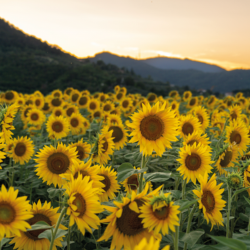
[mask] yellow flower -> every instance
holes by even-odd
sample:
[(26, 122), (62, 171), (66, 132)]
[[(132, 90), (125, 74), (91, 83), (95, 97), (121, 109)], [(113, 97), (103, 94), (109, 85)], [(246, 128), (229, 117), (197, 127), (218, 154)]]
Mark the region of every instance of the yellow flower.
[(192, 96), (192, 92), (190, 91), (185, 91), (183, 94), (183, 99), (184, 101), (188, 101)]
[(201, 135), (202, 131), (201, 128), (201, 124), (197, 118), (189, 114), (190, 115), (184, 116), (185, 115), (180, 116), (180, 123), (179, 132), (181, 136), (182, 137), (184, 138), (190, 134), (193, 134), (195, 132), (199, 132)]
[(40, 109), (36, 108), (33, 108), (29, 110), (27, 114), (27, 120), (29, 124), (37, 126), (35, 125), (41, 125), (45, 122), (46, 118), (46, 117), (42, 111)]
[(194, 133), (190, 134), (184, 138), (183, 145), (183, 146), (187, 145), (191, 145), (192, 146), (195, 142), (198, 145), (200, 143), (204, 145), (208, 145), (212, 142), (210, 142), (208, 137), (205, 136), (207, 136), (206, 134), (202, 135), (201, 135), (199, 131), (195, 131)]
[(206, 129), (209, 125), (209, 117), (208, 112), (205, 108), (201, 106), (196, 106), (198, 107), (194, 107), (191, 111), (193, 115), (197, 117), (201, 125), (201, 128), (204, 132)]
[(79, 160), (83, 160), (89, 157), (89, 155), (91, 151), (91, 145), (86, 142), (83, 142), (83, 137), (82, 139), (75, 143), (68, 145), (73, 148), (74, 147), (76, 147), (77, 157)]
[(79, 108), (87, 108), (89, 100), (90, 100), (90, 97), (87, 95), (81, 95), (83, 96), (79, 96), (81, 97), (79, 98), (77, 103)]
[(224, 208), (226, 203), (223, 199), (222, 201), (222, 194), (224, 190), (219, 188), (224, 184), (222, 183), (218, 185), (217, 186), (216, 179), (216, 174), (213, 174), (213, 175), (208, 182), (208, 174), (206, 173), (204, 174), (199, 176), (200, 188), (200, 190), (193, 190), (194, 194), (200, 199), (198, 200), (199, 204), (199, 209), (203, 209), (204, 218), (206, 219), (207, 223), (211, 222), (212, 226), (211, 231), (214, 225), (222, 225), (223, 227), (223, 220), (222, 215), (220, 211)]
[(84, 127), (83, 123), (85, 120), (83, 116), (79, 113), (73, 113), (68, 119), (70, 127), (70, 132), (71, 130), (72, 135), (75, 135), (79, 134), (79, 133)]
[(159, 107), (159, 101), (152, 107), (148, 104), (143, 106), (143, 110), (139, 110), (139, 112), (133, 114), (131, 118), (132, 122), (127, 125), (134, 129), (131, 133), (132, 139), (129, 141), (132, 143), (137, 141), (140, 146), (140, 152), (143, 152), (143, 155), (151, 155), (154, 150), (160, 157), (165, 152), (165, 148), (171, 148), (171, 141), (177, 141), (178, 131), (177, 131), (179, 124), (178, 120), (175, 116), (175, 112), (170, 109), (172, 108)]

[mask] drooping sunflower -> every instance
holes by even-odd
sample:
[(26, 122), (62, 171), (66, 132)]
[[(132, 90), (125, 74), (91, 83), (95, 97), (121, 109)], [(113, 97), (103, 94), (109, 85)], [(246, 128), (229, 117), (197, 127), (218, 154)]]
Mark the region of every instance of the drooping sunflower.
[(198, 144), (194, 143), (192, 146), (188, 145), (180, 149), (180, 159), (177, 159), (178, 163), (179, 161), (181, 165), (177, 170), (185, 177), (182, 178), (187, 179), (187, 183), (191, 178), (191, 181), (196, 185), (196, 181), (200, 174), (202, 175), (206, 172), (210, 173), (212, 168), (211, 165), (214, 161), (211, 161), (211, 151), (210, 147), (206, 145)]
[(202, 131), (201, 128), (201, 124), (197, 118), (189, 114), (185, 116), (184, 115), (180, 116), (180, 121), (179, 132), (181, 136), (182, 137), (184, 138), (190, 134), (193, 134), (195, 132), (199, 132), (201, 135)]
[(83, 96), (79, 96), (81, 97), (79, 98), (77, 103), (79, 108), (87, 108), (89, 100), (90, 100), (90, 97), (87, 95), (81, 95)]
[(179, 121), (175, 116), (175, 112), (170, 109), (172, 108), (159, 107), (159, 101), (152, 107), (149, 105), (151, 104), (143, 105), (143, 109), (135, 113), (131, 116), (132, 122), (127, 125), (134, 129), (131, 135), (132, 137), (130, 141), (132, 143), (137, 141), (140, 146), (140, 152), (143, 152), (143, 155), (152, 155), (153, 150), (160, 156), (165, 152), (165, 148), (171, 148), (171, 141), (177, 141), (178, 131)]
[(121, 114), (121, 110), (119, 108), (115, 108), (109, 113), (112, 114), (120, 116)]
[(108, 95), (104, 94), (105, 93), (100, 93), (99, 97), (99, 101), (102, 103), (105, 102), (106, 99)]
[(206, 105), (211, 108), (215, 105), (217, 100), (216, 96), (212, 95), (211, 95), (207, 101)]
[(111, 169), (111, 165), (110, 167), (106, 166), (108, 167), (101, 166), (101, 167), (99, 170), (98, 176), (99, 175), (105, 178), (104, 179), (100, 181), (106, 186), (102, 188), (104, 191), (103, 193), (99, 195), (100, 201), (103, 202), (108, 202), (110, 198), (112, 200), (116, 197), (115, 193), (119, 191), (120, 186), (117, 181), (117, 175), (116, 171), (112, 170)]
[(195, 142), (198, 145), (200, 143), (204, 145), (208, 145), (212, 142), (210, 142), (208, 137), (205, 136), (207, 136), (206, 134), (202, 135), (198, 132), (200, 131), (197, 131), (193, 133), (188, 135), (188, 136), (184, 138), (183, 145), (183, 146), (187, 145), (191, 145), (192, 146)]
[(194, 96), (196, 97), (192, 97), (189, 99), (186, 107), (191, 109), (192, 108), (198, 105), (198, 97)]
[(179, 92), (175, 90), (173, 90), (169, 92), (169, 97), (176, 99), (178, 99), (179, 95)]
[(250, 138), (248, 137), (248, 133), (249, 131), (243, 121), (239, 120), (235, 121), (235, 120), (232, 122), (230, 122), (230, 126), (227, 126), (226, 129), (226, 135), (227, 139), (226, 139), (225, 143), (229, 143), (231, 145), (234, 143), (236, 143), (239, 153), (242, 154), (244, 150), (245, 152), (247, 148), (247, 147), (250, 143)]
[(171, 193), (163, 193), (159, 195), (152, 198), (151, 200), (140, 207), (141, 214), (139, 217), (143, 219), (142, 221), (144, 228), (148, 228), (149, 232), (153, 231), (157, 234), (161, 232), (162, 236), (163, 235), (169, 234), (169, 227), (174, 233), (175, 231), (175, 226), (179, 226), (179, 221), (178, 214), (181, 212), (177, 209), (180, 207), (176, 205), (175, 206), (173, 201), (171, 201), (170, 194)]
[(8, 191), (4, 185), (2, 184), (0, 194), (0, 228), (1, 226), (0, 234), (0, 238), (7, 237), (11, 237), (14, 235), (20, 236), (20, 231), (25, 231), (29, 228), (31, 228), (29, 224), (25, 221), (33, 217), (32, 213), (30, 212), (31, 206), (27, 200), (27, 196), (19, 197), (17, 199), (18, 190), (14, 190), (11, 186)]
[(215, 127), (219, 128), (219, 130), (215, 130), (211, 129), (212, 131), (215, 135), (215, 137), (216, 137), (220, 136), (223, 130), (224, 130), (225, 122), (226, 124), (226, 119), (222, 118), (217, 118), (216, 120), (215, 118), (211, 124), (211, 127)]
[(120, 91), (120, 86), (118, 85), (117, 84), (114, 88), (114, 90), (116, 93)]
[(87, 107), (89, 112), (93, 113), (94, 111), (100, 108), (100, 102), (96, 99), (91, 99), (88, 103), (88, 107)]
[(236, 105), (231, 106), (233, 107), (229, 107), (230, 118), (230, 122), (231, 121), (235, 120), (240, 119), (242, 111), (240, 106)]
[(179, 107), (180, 103), (175, 100), (171, 102), (170, 106), (173, 111), (175, 111), (176, 115), (179, 115)]
[(122, 149), (125, 145), (127, 141), (127, 136), (128, 136), (127, 132), (124, 127), (122, 123), (118, 123), (116, 124), (110, 124), (105, 127), (106, 130), (108, 131), (112, 131), (112, 135), (111, 136), (113, 137), (113, 141), (115, 145), (115, 149), (117, 150)]
[(225, 151), (220, 154), (219, 158), (216, 163), (217, 170), (219, 171), (220, 175), (225, 174), (227, 177), (228, 171), (224, 170), (224, 168), (234, 167), (234, 163), (232, 162), (236, 162), (237, 156), (238, 158), (238, 153), (237, 146), (232, 144), (230, 147), (229, 145)]
[(77, 157), (79, 160), (83, 160), (89, 157), (89, 155), (91, 151), (91, 144), (90, 146), (87, 142), (83, 142), (83, 137), (82, 139), (75, 143), (68, 145), (71, 147), (76, 147)]
[(190, 91), (185, 91), (183, 94), (183, 99), (184, 101), (188, 101), (192, 96), (192, 92)]
[(64, 95), (70, 96), (70, 94), (73, 89), (72, 87), (69, 87), (64, 90)]
[(82, 179), (82, 175), (78, 175), (77, 179), (72, 178), (68, 185), (65, 193), (69, 196), (68, 203), (69, 206), (67, 210), (67, 214), (70, 218), (69, 222), (69, 226), (73, 226), (76, 223), (79, 229), (84, 236), (86, 228), (91, 234), (92, 232), (91, 228), (97, 229), (100, 224), (99, 216), (95, 215), (103, 211), (101, 204), (99, 202), (98, 193), (98, 189), (92, 187), (92, 181), (90, 181), (88, 176)]
[(73, 113), (68, 119), (71, 133), (73, 134), (71, 135), (75, 135), (79, 134), (80, 130), (84, 127), (83, 124), (84, 120), (83, 116), (79, 113)]
[[(149, 239), (152, 236), (159, 239), (159, 235), (155, 235), (153, 231), (149, 232), (149, 230), (143, 227), (142, 219), (139, 216), (141, 215), (140, 208), (144, 203), (147, 199), (146, 194), (148, 190), (148, 184), (141, 193), (137, 195), (136, 192), (132, 192), (132, 194), (129, 199), (129, 197), (122, 197), (122, 201), (118, 202), (114, 201), (115, 207), (102, 206), (108, 211), (112, 213), (100, 222), (105, 223), (109, 223), (105, 230), (104, 234), (98, 241), (106, 241), (111, 237), (113, 237), (111, 243), (110, 250), (121, 250), (124, 246), (124, 249), (132, 250), (137, 245), (138, 245), (143, 238)], [(158, 188), (156, 191), (154, 189), (154, 194), (158, 192)]]
[(53, 107), (51, 106), (49, 101), (47, 100), (45, 100), (44, 105), (42, 108), (42, 111), (46, 114), (50, 113)]
[(59, 175), (66, 173), (71, 173), (72, 166), (78, 163), (77, 154), (75, 148), (67, 147), (60, 142), (55, 149), (52, 145), (46, 146), (37, 153), (36, 157), (39, 157), (34, 161), (37, 163), (35, 171), (39, 177), (43, 179), (43, 182), (45, 182), (49, 185), (53, 183), (56, 188), (58, 184), (60, 188), (66, 181)]
[(46, 118), (46, 117), (42, 111), (40, 109), (36, 108), (33, 108), (29, 110), (27, 114), (27, 120), (29, 124), (37, 126), (35, 125), (41, 125), (45, 122)]
[(49, 137), (53, 139), (59, 139), (68, 135), (69, 131), (69, 123), (67, 119), (62, 116), (59, 116), (59, 117), (51, 115), (48, 120), (46, 124), (47, 130), (48, 134), (49, 132)]
[(110, 156), (111, 154), (112, 156), (115, 145), (113, 141), (112, 135), (112, 131), (108, 131), (107, 133), (107, 129), (104, 129), (103, 132), (99, 137), (96, 147), (96, 149), (93, 155), (93, 162), (96, 162), (102, 165), (106, 164), (108, 160), (110, 160), (109, 154)]
[[(38, 230), (34, 230), (25, 232), (21, 232), (21, 237), (15, 236), (13, 239), (10, 243), (11, 244), (15, 244), (14, 249), (18, 248), (18, 250), (27, 250), (25, 249), (34, 250), (40, 249), (42, 250), (49, 249), (50, 245), (50, 241), (46, 238), (38, 238), (38, 235), (45, 231), (47, 229), (42, 229)], [(37, 203), (33, 203), (33, 206), (31, 210), (33, 216), (34, 217), (26, 221), (32, 226), (39, 221), (47, 222), (46, 223), (51, 226), (56, 225), (57, 222), (60, 214), (58, 213), (57, 212), (59, 208), (59, 207), (55, 208), (51, 207), (51, 202), (47, 203), (47, 201), (46, 200), (42, 207), (42, 205), (40, 199)], [(58, 245), (58, 247), (62, 247), (61, 241), (63, 241), (63, 237), (65, 237), (66, 236), (62, 236), (54, 240), (53, 250), (56, 250)], [(64, 230), (68, 229), (60, 223), (59, 228), (63, 230)]]
[(201, 188), (197, 190), (193, 190), (194, 194), (200, 199), (198, 200), (199, 204), (199, 209), (203, 209), (204, 218), (206, 219), (207, 223), (211, 222), (212, 226), (211, 229), (212, 229), (214, 225), (222, 225), (223, 227), (223, 220), (222, 215), (220, 211), (224, 208), (226, 203), (223, 199), (222, 201), (222, 194), (224, 190), (219, 188), (224, 184), (222, 183), (221, 183), (217, 185), (216, 178), (216, 174), (213, 174), (213, 175), (208, 182), (208, 173), (206, 173), (199, 176), (200, 187)]
[(196, 116), (201, 124), (201, 128), (204, 132), (206, 129), (209, 125), (209, 116), (207, 111), (204, 107), (200, 106), (196, 107), (194, 107), (191, 112), (192, 112), (193, 115)]
[(11, 149), (11, 156), (14, 160), (15, 164), (17, 162), (20, 162), (20, 165), (23, 165), (30, 160), (34, 153), (34, 147), (33, 143), (30, 138), (28, 138), (25, 136), (26, 137), (14, 138), (12, 142), (13, 144), (13, 145)]
[(89, 159), (85, 164), (82, 160), (81, 162), (79, 161), (73, 165), (70, 171), (70, 173), (67, 173), (61, 174), (61, 177), (67, 179), (69, 182), (73, 176), (74, 179), (77, 179), (80, 174), (82, 177), (83, 178), (87, 176), (89, 177), (89, 181), (92, 181), (92, 186), (93, 188), (97, 188), (98, 193), (102, 193), (103, 192), (102, 188), (104, 188), (104, 183), (103, 185), (102, 180), (105, 178), (99, 175), (98, 174), (100, 170), (100, 166), (98, 165), (91, 166), (92, 160), (93, 159)]

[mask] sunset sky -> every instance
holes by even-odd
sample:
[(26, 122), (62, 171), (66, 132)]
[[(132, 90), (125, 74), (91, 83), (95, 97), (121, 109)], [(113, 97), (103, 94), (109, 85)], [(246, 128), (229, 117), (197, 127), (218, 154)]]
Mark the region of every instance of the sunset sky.
[(185, 58), (216, 64), (229, 70), (237, 68), (250, 69), (250, 0), (212, 0), (208, 1), (202, 0), (96, 0), (45, 0), (41, 1), (35, 0), (0, 0), (0, 17), (11, 23), (28, 34), (33, 35), (51, 44), (55, 44), (78, 57), (85, 57), (92, 56), (99, 52), (106, 51), (120, 55), (129, 56), (135, 58), (146, 58), (161, 55), (170, 57)]

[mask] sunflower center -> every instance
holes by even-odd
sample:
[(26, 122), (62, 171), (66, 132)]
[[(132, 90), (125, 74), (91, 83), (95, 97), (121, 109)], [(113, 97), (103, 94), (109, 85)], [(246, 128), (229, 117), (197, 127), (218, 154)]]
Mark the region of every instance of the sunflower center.
[(102, 149), (105, 150), (101, 152), (104, 153), (107, 151), (108, 147), (108, 143), (105, 137), (104, 140), (105, 142), (101, 145), (103, 145)]
[(232, 155), (232, 151), (226, 151), (223, 161), (222, 159), (220, 162), (221, 167), (225, 167), (231, 162), (233, 154)]
[(119, 101), (123, 96), (123, 94), (122, 93), (118, 93), (116, 97)]
[(88, 100), (88, 98), (83, 96), (83, 98), (82, 96), (79, 100), (79, 104), (82, 105), (86, 105)]
[(74, 102), (76, 102), (79, 96), (79, 94), (75, 93), (77, 94), (73, 94), (71, 100)]
[(201, 200), (203, 205), (205, 206), (207, 212), (210, 213), (212, 212), (215, 206), (215, 200), (214, 196), (212, 192), (208, 190), (204, 191), (203, 190), (203, 195)]
[[(129, 236), (133, 236), (138, 234), (145, 230), (143, 227), (142, 220), (142, 219), (138, 217), (140, 214), (135, 212), (128, 207), (130, 203), (123, 207), (123, 209), (122, 216), (119, 218), (117, 218), (116, 223), (117, 227), (121, 233), (122, 233)], [(140, 200), (135, 200), (135, 203), (136, 201), (138, 207), (139, 207), (144, 203)]]
[(84, 199), (81, 194), (77, 193), (75, 196), (75, 201), (74, 199), (73, 203), (77, 208), (77, 210), (75, 212), (79, 213), (78, 217), (82, 217), (85, 213), (86, 209), (86, 203)]
[(203, 118), (200, 114), (197, 114), (197, 117), (200, 123), (203, 124), (204, 119)]
[(36, 107), (37, 106), (40, 106), (41, 103), (39, 99), (38, 98), (35, 102)]
[(98, 118), (101, 117), (101, 112), (100, 111), (96, 111), (93, 116), (96, 118), (97, 116)]
[(212, 104), (214, 100), (214, 96), (213, 98), (212, 96), (208, 102), (208, 104)]
[(72, 90), (71, 89), (67, 89), (69, 90), (66, 90), (66, 94), (69, 95), (70, 95), (70, 94)]
[(59, 174), (65, 173), (69, 167), (70, 163), (68, 156), (61, 152), (56, 152), (48, 157), (47, 162), (47, 166), (52, 173)]
[(16, 216), (16, 213), (12, 206), (9, 204), (2, 202), (0, 204), (0, 223), (3, 224), (8, 224), (12, 222), (12, 220), (13, 222)]
[(18, 144), (17, 142), (15, 149), (14, 150), (16, 155), (20, 157), (24, 155), (26, 151), (26, 146), (23, 142), (19, 142)]
[(128, 186), (133, 190), (136, 190), (138, 188), (139, 184), (137, 174), (130, 176), (127, 181)]
[(31, 120), (36, 121), (37, 121), (39, 117), (38, 114), (34, 113), (31, 115)]
[(55, 132), (59, 133), (63, 131), (63, 126), (61, 122), (59, 121), (57, 121), (53, 123), (52, 126), (52, 130)]
[(103, 110), (106, 111), (110, 111), (111, 109), (111, 105), (109, 104), (105, 104)]
[(191, 123), (187, 122), (182, 126), (182, 131), (185, 135), (192, 134), (194, 130), (193, 125)]
[(140, 126), (140, 129), (142, 136), (149, 140), (155, 140), (159, 139), (162, 135), (164, 131), (164, 124), (161, 118), (155, 115), (150, 115), (142, 119)]
[(54, 97), (60, 97), (60, 93), (59, 92), (55, 92), (57, 93), (54, 93)]
[(108, 129), (110, 130), (108, 131), (113, 130), (112, 135), (112, 137), (114, 137), (113, 141), (115, 142), (115, 143), (120, 141), (123, 137), (123, 133), (122, 129), (117, 126), (112, 126)]
[(127, 108), (129, 104), (130, 103), (126, 100), (122, 102), (122, 106), (125, 108)]
[[(82, 180), (85, 176), (90, 176), (88, 172), (84, 170), (79, 170), (81, 171), (76, 172), (74, 176), (74, 179), (77, 179), (79, 174), (83, 175), (82, 176)], [(91, 179), (88, 180), (91, 181)]]
[(100, 181), (106, 186), (103, 188), (101, 189), (103, 189), (107, 192), (110, 188), (111, 187), (111, 183), (109, 178), (105, 175), (104, 174), (100, 174), (98, 175), (105, 177), (103, 178), (105, 179)]
[(232, 115), (231, 113), (230, 116), (232, 120), (237, 119), (237, 114), (233, 111)]
[(196, 99), (194, 98), (193, 97), (190, 101), (189, 105), (192, 106), (196, 103)]
[(9, 91), (5, 93), (5, 99), (10, 100), (12, 100), (14, 97), (14, 93), (13, 95), (12, 91)]
[(105, 95), (101, 95), (100, 100), (102, 103), (105, 99)]
[(148, 101), (153, 102), (151, 101), (155, 101), (156, 97), (156, 95), (153, 94), (149, 95), (148, 99), (147, 97)]
[(166, 220), (164, 219), (168, 218), (169, 214), (170, 211), (169, 206), (165, 206), (159, 209), (156, 209), (153, 213), (156, 218), (160, 220)]
[(43, 110), (45, 111), (49, 110), (49, 105), (46, 101), (46, 103), (44, 103)]
[(250, 184), (250, 177), (247, 177), (247, 180)]
[[(47, 223), (47, 224), (51, 226), (52, 224), (51, 220), (46, 216), (42, 214), (38, 214), (40, 213), (36, 214), (35, 214), (33, 218), (29, 219), (27, 222), (31, 225), (33, 225), (39, 221), (43, 221)], [(41, 229), (39, 230), (29, 231), (25, 232), (25, 235), (29, 238), (36, 241), (37, 240), (42, 240), (39, 237), (38, 239), (38, 235), (45, 231), (47, 229)]]
[(198, 146), (198, 141), (196, 140), (192, 140), (190, 141), (186, 144), (192, 146), (195, 142)]
[(91, 102), (89, 106), (89, 107), (91, 110), (95, 110), (96, 108), (97, 107), (95, 102)]
[(199, 155), (195, 153), (191, 153), (191, 155), (188, 155), (185, 160), (185, 164), (188, 169), (192, 171), (195, 171), (200, 168), (201, 164), (201, 159)]
[(185, 95), (186, 100), (189, 96), (189, 94), (187, 92)]
[(79, 122), (77, 118), (72, 118), (70, 122), (72, 127), (77, 127), (79, 124)]
[(62, 102), (59, 98), (54, 98), (56, 99), (53, 99), (51, 103), (52, 103), (52, 105), (56, 107), (60, 106)]
[(172, 104), (172, 109), (174, 110), (176, 108), (176, 104)]
[(74, 108), (70, 107), (71, 108), (68, 108), (66, 112), (68, 114), (66, 115), (70, 117), (72, 114), (73, 112), (74, 114)]
[(84, 159), (85, 153), (84, 148), (80, 146), (77, 146), (76, 150), (77, 152), (77, 158), (81, 160)]
[(27, 116), (28, 112), (32, 109), (30, 108), (31, 107), (25, 109), (27, 110), (24, 111), (24, 115), (27, 119)]
[(237, 131), (233, 131), (230, 136), (230, 141), (231, 143), (236, 142), (236, 144), (240, 144), (241, 140), (241, 136)]
[(56, 116), (58, 116), (62, 115), (62, 112), (59, 110), (58, 109), (55, 113)]

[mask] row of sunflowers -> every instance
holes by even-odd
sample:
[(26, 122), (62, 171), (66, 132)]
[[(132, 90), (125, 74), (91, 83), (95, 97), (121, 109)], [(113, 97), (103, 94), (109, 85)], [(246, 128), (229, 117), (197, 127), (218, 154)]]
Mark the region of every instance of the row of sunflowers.
[(176, 91), (171, 91), (166, 98), (150, 92), (146, 97), (139, 94), (128, 93), (125, 87), (116, 86), (113, 92), (92, 94), (87, 90), (81, 91), (71, 88), (62, 91), (57, 89), (45, 97), (39, 90), (30, 95), (9, 91), (0, 94), (1, 109), (0, 116), (0, 160), (1, 164), (0, 177), (1, 184), (0, 199), (0, 249), (36, 250), (77, 249), (114, 249), (119, 250), (198, 249), (249, 249), (250, 245), (250, 180), (250, 134), (249, 129), (250, 99), (244, 97), (242, 93), (220, 99), (215, 96), (192, 96), (192, 92), (186, 91), (181, 95)]

